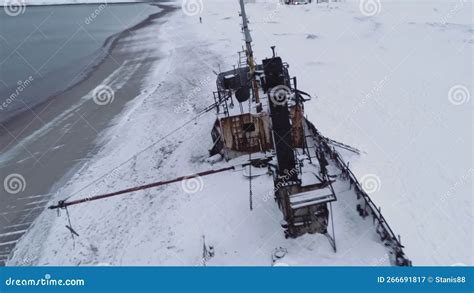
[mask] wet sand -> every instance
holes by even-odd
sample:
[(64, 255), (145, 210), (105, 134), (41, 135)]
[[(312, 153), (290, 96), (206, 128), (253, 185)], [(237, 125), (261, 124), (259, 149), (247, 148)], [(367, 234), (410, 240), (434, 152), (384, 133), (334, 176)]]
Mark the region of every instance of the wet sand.
[[(91, 71), (82, 81), (58, 95), (52, 97), (42, 104), (0, 125), (0, 194), (0, 265), (3, 265), (17, 242), (44, 209), (54, 193), (101, 147), (97, 142), (101, 132), (109, 126), (112, 119), (124, 109), (124, 105), (139, 94), (143, 81), (153, 64), (159, 60), (155, 53), (135, 49), (131, 51), (126, 48), (135, 47), (133, 42), (143, 42), (143, 38), (132, 38), (139, 35), (141, 30), (174, 9), (169, 6), (157, 5), (163, 10), (151, 15), (140, 23), (116, 36), (112, 41), (108, 56)], [(82, 98), (91, 93), (97, 86), (105, 83), (114, 90), (113, 102), (100, 106), (91, 99)], [(25, 179), (24, 190), (14, 194), (8, 193), (3, 185), (5, 178), (11, 174), (19, 174)], [(24, 265), (29, 265), (26, 259)]]

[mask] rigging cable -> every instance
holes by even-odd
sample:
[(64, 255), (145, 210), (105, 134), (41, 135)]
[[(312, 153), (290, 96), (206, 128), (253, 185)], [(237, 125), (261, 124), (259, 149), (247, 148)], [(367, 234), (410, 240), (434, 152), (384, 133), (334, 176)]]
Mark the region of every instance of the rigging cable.
[(171, 131), (161, 138), (137, 153), (111, 170), (107, 172), (89, 184), (80, 189), (72, 194), (68, 197), (63, 200), (63, 202), (69, 199), (80, 192), (91, 186), (121, 167), (129, 162), (139, 155), (140, 155), (150, 149), (156, 145), (185, 127), (189, 124), (193, 123), (196, 119), (209, 112), (216, 107), (220, 105), (223, 101), (218, 102), (220, 103), (213, 103), (197, 113), (194, 117), (182, 124), (182, 125)]

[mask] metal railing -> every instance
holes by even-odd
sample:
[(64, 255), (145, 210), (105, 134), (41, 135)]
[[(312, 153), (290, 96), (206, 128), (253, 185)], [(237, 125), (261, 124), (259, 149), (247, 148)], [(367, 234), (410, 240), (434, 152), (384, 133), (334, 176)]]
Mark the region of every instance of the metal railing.
[(395, 234), (381, 213), (381, 209), (377, 207), (370, 197), (363, 189), (360, 183), (354, 174), (350, 169), (348, 164), (344, 161), (342, 157), (334, 147), (330, 147), (329, 143), (331, 140), (323, 136), (310, 121), (306, 120), (308, 127), (315, 137), (318, 143), (324, 148), (325, 152), (329, 154), (332, 160), (335, 161), (338, 166), (342, 171), (342, 176), (350, 182), (350, 188), (354, 187), (355, 192), (358, 200), (363, 199), (364, 201), (364, 205), (363, 209), (359, 204), (357, 207), (360, 215), (364, 218), (369, 215), (369, 211), (372, 215), (374, 224), (378, 224), (376, 230), (380, 237), (382, 242), (389, 246), (394, 257), (394, 263), (399, 266), (411, 266), (412, 262), (406, 257), (403, 251), (404, 246), (401, 243), (400, 237)]

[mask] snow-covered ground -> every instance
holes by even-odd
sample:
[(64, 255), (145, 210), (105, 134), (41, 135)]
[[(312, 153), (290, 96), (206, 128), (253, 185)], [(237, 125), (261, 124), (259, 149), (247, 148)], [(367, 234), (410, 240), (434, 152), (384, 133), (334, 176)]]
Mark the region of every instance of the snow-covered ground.
[[(247, 4), (257, 60), (271, 55), (270, 45), (277, 45), (276, 51), (290, 66), (290, 73), (297, 76), (299, 88), (319, 97), (306, 104), (306, 113), (323, 134), (363, 150), (363, 155), (349, 158), (351, 167), (396, 232), (401, 234), (407, 256), (417, 265), (451, 265), (456, 263), (473, 264), (472, 198), (472, 102), (469, 94), (472, 90), (472, 1), (372, 1), (376, 6), (360, 6), (358, 1), (291, 6), (278, 5), (278, 1), (268, 0)], [(292, 265), (378, 265), (387, 263), (371, 246), (364, 249), (368, 254), (359, 255), (350, 250), (357, 244), (344, 242), (353, 231), (339, 231), (338, 239), (343, 251), (335, 256), (330, 250), (326, 239), (312, 235), (292, 240), (283, 240), (276, 204), (270, 199), (252, 212), (248, 210), (248, 184), (241, 174), (223, 174), (188, 182), (193, 186), (178, 184), (69, 208), (73, 226), (81, 236), (73, 241), (65, 227), (66, 217), (46, 210), (20, 243), (11, 264), (72, 265), (87, 264), (140, 265), (199, 265), (202, 252), (202, 236), (206, 235), (206, 243), (215, 245), (216, 256), (208, 265), (269, 265), (271, 251), (280, 245), (294, 252), (288, 262)], [(209, 131), (215, 117), (211, 114), (200, 118), (178, 131), (171, 131), (191, 119), (197, 111), (212, 103), (215, 71), (231, 68), (242, 45), (237, 1), (197, 1), (197, 10), (177, 10), (165, 24), (148, 26), (137, 38), (158, 38), (156, 52), (163, 58), (150, 75), (148, 85), (101, 138), (102, 150), (59, 191), (56, 200), (72, 194), (74, 199), (223, 166), (224, 161), (212, 165), (206, 161), (211, 139)], [(254, 183), (256, 201), (272, 190), (269, 180), (260, 176)]]

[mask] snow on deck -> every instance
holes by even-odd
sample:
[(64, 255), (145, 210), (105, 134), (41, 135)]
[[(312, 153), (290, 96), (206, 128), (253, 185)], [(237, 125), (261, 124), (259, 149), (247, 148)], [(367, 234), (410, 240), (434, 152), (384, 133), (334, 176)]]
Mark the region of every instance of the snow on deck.
[[(253, 211), (249, 210), (249, 199), (248, 178), (243, 176), (241, 169), (230, 174), (226, 173), (204, 178), (204, 190), (190, 197), (188, 202), (179, 209), (184, 221), (176, 231), (181, 241), (178, 247), (184, 246), (196, 254), (195, 261), (199, 263), (201, 247), (195, 247), (200, 236), (205, 235), (207, 244), (214, 246), (216, 256), (208, 261), (206, 265), (252, 265), (267, 266), (272, 264), (271, 259), (272, 253), (276, 248), (283, 247), (289, 252), (280, 262), (293, 265), (390, 265), (386, 249), (380, 241), (370, 217), (364, 220), (356, 212), (356, 198), (346, 181), (334, 185), (337, 190), (338, 201), (333, 203), (336, 237), (338, 252), (334, 252), (327, 238), (322, 234), (307, 235), (294, 239), (285, 239), (281, 225), (282, 214), (273, 198), (273, 178), (269, 175), (264, 175), (253, 178)], [(224, 167), (227, 163), (220, 163), (216, 168)], [(189, 264), (189, 259), (183, 259), (183, 264)]]

